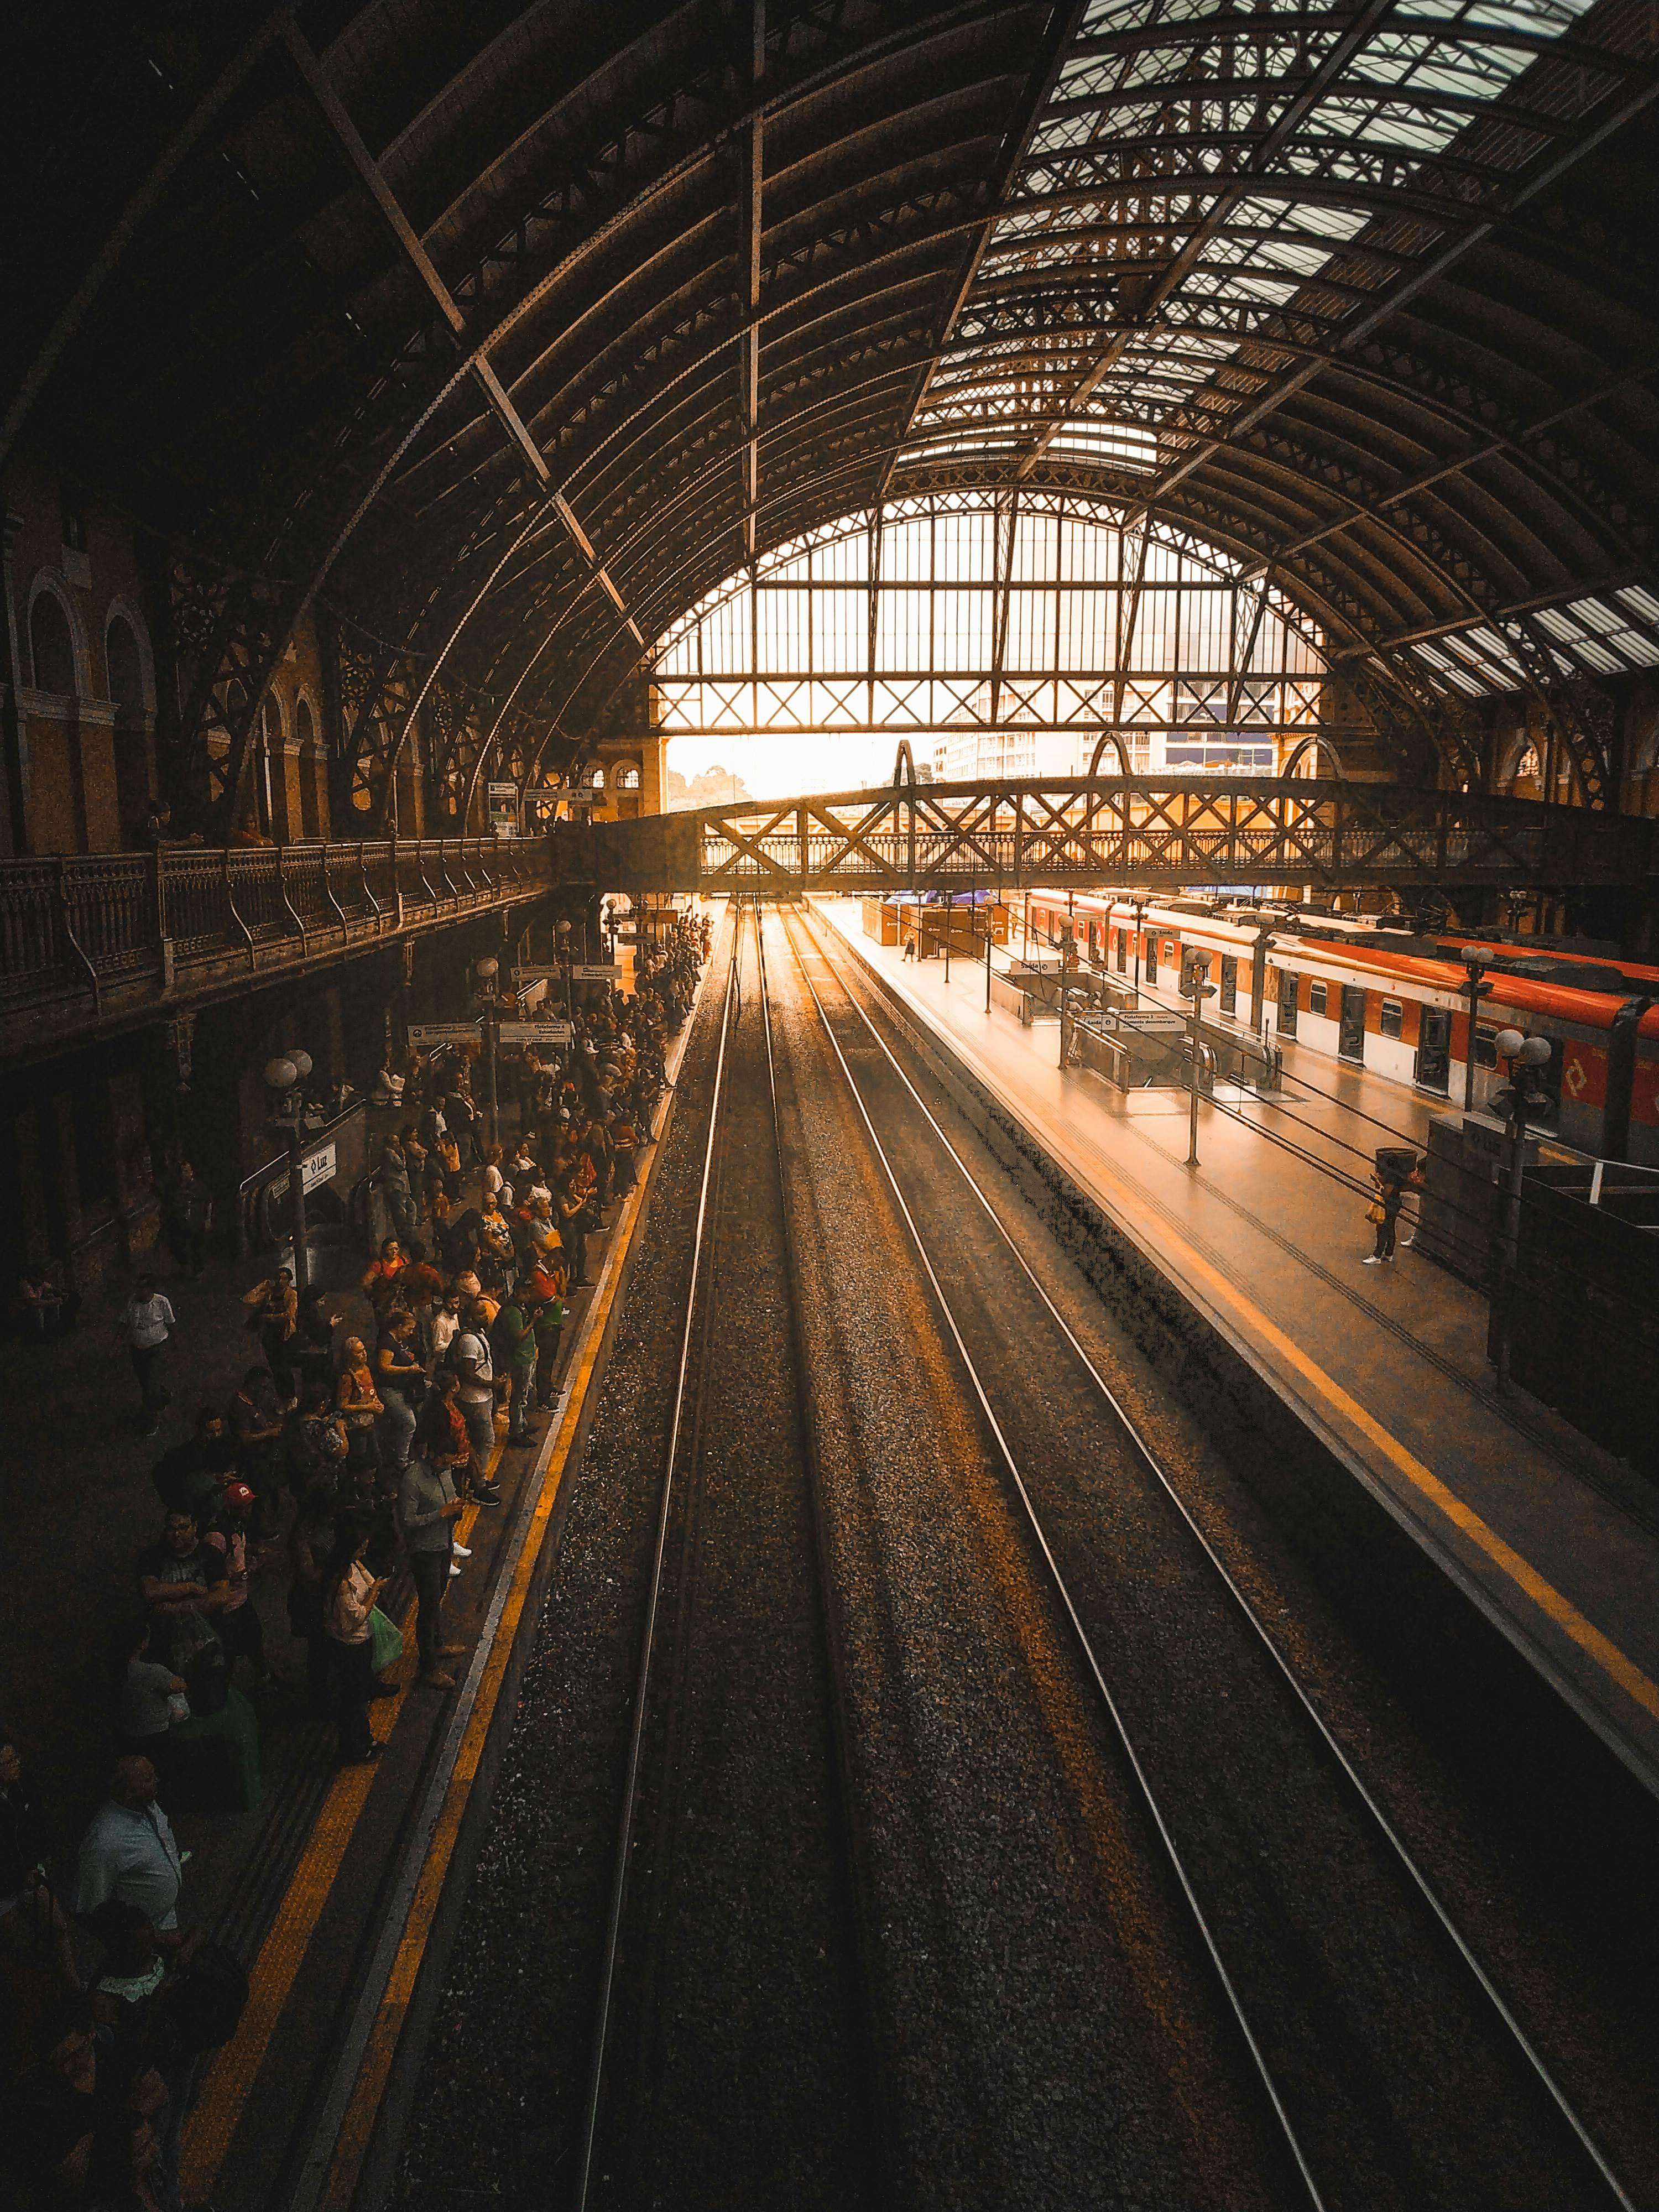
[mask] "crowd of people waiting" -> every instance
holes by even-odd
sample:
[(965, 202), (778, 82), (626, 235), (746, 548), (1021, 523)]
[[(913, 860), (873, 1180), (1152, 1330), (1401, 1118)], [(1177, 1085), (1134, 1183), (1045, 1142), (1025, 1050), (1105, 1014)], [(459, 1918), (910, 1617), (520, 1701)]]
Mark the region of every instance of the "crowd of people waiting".
[[(18, 1747), (0, 1730), (0, 1999), (5, 2006), (0, 2170), (40, 2212), (179, 2212), (179, 2139), (202, 2055), (233, 2033), (247, 1985), (236, 1960), (178, 1923), (183, 1859), (163, 1808), (191, 1721), (247, 1704), (234, 1680), (240, 1667), (257, 1690), (274, 1680), (251, 1577), (283, 1567), (289, 1628), (306, 1645), (305, 1694), (311, 1714), (334, 1720), (338, 1760), (366, 1764), (379, 1755), (368, 1708), (398, 1692), (380, 1678), (402, 1639), (377, 1602), (400, 1569), (414, 1586), (420, 1685), (453, 1690), (441, 1607), (465, 1552), (453, 1533), (466, 1506), (501, 1503), (492, 1469), (501, 1411), (508, 1445), (527, 1443), (556, 1394), (568, 1297), (586, 1282), (586, 1240), (633, 1184), (665, 1083), (665, 1043), (685, 1020), (708, 945), (707, 927), (680, 921), (637, 960), (633, 997), (606, 990), (573, 1010), (574, 1044), (554, 1067), (527, 1052), (515, 1071), (520, 1133), (512, 1146), (488, 1144), (467, 1060), (383, 1069), (376, 1091), (411, 1117), (386, 1137), (377, 1178), (392, 1229), (362, 1278), (373, 1329), (345, 1334), (337, 1299), (279, 1267), (243, 1294), (246, 1328), (260, 1350), (228, 1398), (201, 1404), (188, 1435), (154, 1468), (162, 1525), (135, 1561), (132, 1613), (112, 1628), (109, 1652), (113, 1773), (64, 1881), (53, 1879), (54, 1841)], [(140, 1431), (151, 1433), (165, 1400), (156, 1379), (173, 1326), (172, 1307), (152, 1275), (140, 1279), (119, 1318), (141, 1391)], [(201, 1272), (198, 1209), (173, 1206), (168, 1241), (182, 1272)]]

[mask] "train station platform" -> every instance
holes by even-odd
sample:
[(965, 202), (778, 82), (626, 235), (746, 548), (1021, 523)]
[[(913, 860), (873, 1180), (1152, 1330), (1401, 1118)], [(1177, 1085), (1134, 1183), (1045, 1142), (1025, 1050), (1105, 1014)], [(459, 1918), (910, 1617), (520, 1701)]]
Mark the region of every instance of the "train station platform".
[[(227, 2212), (343, 2204), (350, 2197), (379, 2114), (403, 2023), (480, 1779), (497, 1755), (548, 1544), (592, 1404), (592, 1385), (622, 1297), (634, 1239), (674, 1104), (672, 1088), (659, 1105), (637, 1184), (587, 1242), (589, 1286), (572, 1291), (555, 1402), (527, 1448), (498, 1438), (491, 1466), (501, 1507), (469, 1506), (455, 1533), (470, 1552), (444, 1605), (444, 1636), (463, 1647), (453, 1692), (416, 1682), (414, 1589), (401, 1567), (381, 1602), (401, 1626), (404, 1650), (384, 1677), (397, 1692), (369, 1707), (380, 1756), (373, 1765), (338, 1765), (334, 1723), (307, 1713), (304, 1646), (289, 1631), (284, 1546), (251, 1562), (249, 1601), (263, 1620), (270, 1680), (255, 1688), (244, 1668), (233, 1698), (237, 1742), (206, 1742), (187, 1766), (173, 1761), (161, 1799), (185, 1858), (179, 1921), (229, 1948), (247, 1969), (251, 1992), (235, 2038), (203, 2064), (180, 2146), (182, 2200)], [(40, 1793), (53, 1843), (46, 1864), (59, 1898), (70, 1895), (76, 1843), (103, 1794), (115, 1753), (103, 1652), (111, 1624), (133, 1612), (137, 1552), (156, 1538), (162, 1512), (149, 1473), (162, 1449), (183, 1439), (198, 1401), (225, 1403), (253, 1356), (240, 1296), (261, 1266), (215, 1255), (199, 1280), (159, 1267), (179, 1322), (167, 1376), (175, 1392), (156, 1437), (135, 1433), (133, 1377), (112, 1327), (124, 1285), (88, 1297), (76, 1331), (49, 1344), (6, 1343), (0, 1361), (15, 1426), (30, 1440), (9, 1485), (12, 1594), (0, 1618), (0, 1671), (8, 1685), (4, 1717)], [(374, 1340), (370, 1305), (356, 1285), (366, 1255), (331, 1250), (318, 1264), (346, 1333)], [(688, 1019), (665, 1055), (672, 1084), (692, 1028)], [(99, 1954), (76, 1932), (76, 1966), (87, 1972)], [(465, 1195), (476, 1203), (481, 1180), (469, 1170)]]
[(1058, 1021), (1025, 1024), (988, 1001), (983, 964), (952, 957), (913, 961), (865, 935), (859, 901), (822, 899), (814, 907), (889, 996), (940, 1043), (1139, 1253), (1271, 1388), (1647, 1787), (1659, 1795), (1659, 1498), (1641, 1478), (1522, 1392), (1497, 1393), (1486, 1353), (1486, 1299), (1407, 1245), (1393, 1265), (1368, 1266), (1367, 1187), (1374, 1148), (1391, 1141), (1424, 1146), (1431, 1105), (1401, 1087), (1287, 1042), (1283, 1091), (1272, 1097), (1225, 1085), (1200, 1106), (1197, 1169), (1187, 1166), (1189, 1099), (1184, 1090), (1118, 1091), (1085, 1068), (1060, 1069)]

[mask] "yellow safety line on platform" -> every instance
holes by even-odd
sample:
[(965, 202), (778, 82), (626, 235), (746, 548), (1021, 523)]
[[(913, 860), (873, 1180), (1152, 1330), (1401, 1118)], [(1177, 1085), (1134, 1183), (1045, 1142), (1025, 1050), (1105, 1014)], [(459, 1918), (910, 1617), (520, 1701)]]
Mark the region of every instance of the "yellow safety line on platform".
[[(327, 2212), (349, 2205), (371, 2139), (382, 2096), (414, 1990), (536, 1567), (539, 1549), (561, 1486), (622, 1273), (620, 1265), (611, 1268), (591, 1315), (586, 1347), (573, 1382), (526, 1542), (522, 1547), (477, 1698), (466, 1729), (386, 1989), (374, 2025), (338, 2139), (321, 2203)], [(626, 1224), (631, 1239), (634, 1219)]]
[[(1176, 1243), (1189, 1267), (1335, 1409), (1338, 1413), (1384, 1455), (1414, 1488), (1462, 1532), (1643, 1711), (1659, 1720), (1659, 1686), (1522, 1555), (1404, 1445), (1223, 1273), (1195, 1250), (1167, 1220), (1160, 1220), (1158, 1234), (1136, 1239), (1154, 1254)], [(1091, 1156), (1097, 1172), (1118, 1188), (1120, 1213), (1139, 1215), (1135, 1193), (1164, 1213), (1158, 1200), (1087, 1139), (1073, 1139)], [(1022, 1109), (987, 1063), (922, 1000), (904, 994), (908, 1004), (936, 1026), (950, 1046), (963, 1052), (1018, 1117)], [(879, 973), (838, 930), (837, 936), (872, 973)]]
[[(179, 2181), (187, 2201), (208, 2198), (376, 1778), (376, 1765), (343, 1766), (334, 1778), (304, 1851), (250, 1973), (248, 2001), (235, 2039), (218, 2052), (204, 2081), (181, 2139)], [(413, 1627), (416, 1608), (411, 1602), (400, 1623), (405, 1649), (390, 1673), (400, 1692), (406, 1689), (415, 1668)], [(368, 1710), (376, 1741), (388, 1741), (403, 1703), (398, 1700), (376, 1700)], [(478, 1516), (475, 1506), (466, 1517), (469, 1526)], [(490, 1469), (500, 1459), (499, 1443)]]
[[(1174, 1237), (1192, 1271), (1205, 1279), (1227, 1304), (1245, 1316), (1250, 1327), (1398, 1469), (1418, 1492), (1436, 1506), (1638, 1705), (1659, 1719), (1659, 1686), (1522, 1555), (1411, 1451), (1249, 1297), (1175, 1231)], [(1104, 1172), (1133, 1192), (1133, 1180), (1105, 1165)]]
[[(414, 1991), (536, 1568), (538, 1553), (565, 1474), (623, 1273), (623, 1262), (643, 1208), (645, 1196), (669, 1133), (673, 1092), (647, 1168), (624, 1202), (594, 1300), (585, 1316), (584, 1349), (567, 1392), (559, 1430), (550, 1448), (533, 1517), (517, 1562), (475, 1705), (468, 1722), (390, 1973), (334, 2149), (319, 2212), (343, 2212), (354, 2196)], [(690, 1019), (683, 1033), (689, 1044)]]

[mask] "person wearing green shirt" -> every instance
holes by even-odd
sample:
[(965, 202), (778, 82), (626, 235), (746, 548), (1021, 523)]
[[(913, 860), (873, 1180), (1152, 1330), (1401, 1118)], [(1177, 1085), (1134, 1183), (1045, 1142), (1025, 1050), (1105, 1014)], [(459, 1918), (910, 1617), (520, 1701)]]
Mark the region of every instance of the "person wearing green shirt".
[(520, 1284), (516, 1285), (499, 1310), (491, 1332), (492, 1352), (498, 1370), (505, 1370), (510, 1382), (508, 1443), (523, 1444), (532, 1441), (536, 1431), (528, 1418), (528, 1403), (538, 1352), (535, 1310)]

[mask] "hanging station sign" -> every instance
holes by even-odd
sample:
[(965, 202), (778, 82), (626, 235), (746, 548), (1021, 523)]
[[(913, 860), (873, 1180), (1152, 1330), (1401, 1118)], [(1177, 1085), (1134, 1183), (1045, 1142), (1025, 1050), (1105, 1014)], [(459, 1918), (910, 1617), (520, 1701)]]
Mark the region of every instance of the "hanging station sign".
[(572, 1041), (573, 1031), (570, 1021), (549, 1019), (545, 1021), (526, 1020), (521, 1021), (504, 1020), (499, 1025), (499, 1038), (501, 1044), (565, 1046)]
[(464, 1043), (477, 1043), (479, 1040), (479, 1030), (476, 1022), (444, 1022), (410, 1024), (406, 1032), (409, 1047), (424, 1048), (432, 1046)]

